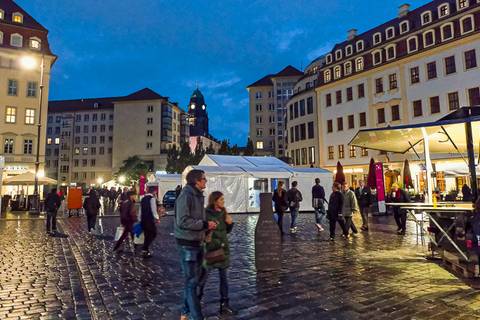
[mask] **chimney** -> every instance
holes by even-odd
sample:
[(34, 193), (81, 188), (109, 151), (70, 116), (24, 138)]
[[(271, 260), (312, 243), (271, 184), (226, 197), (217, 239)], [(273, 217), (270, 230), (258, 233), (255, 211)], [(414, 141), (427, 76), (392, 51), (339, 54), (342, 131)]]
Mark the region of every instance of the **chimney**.
[(348, 30), (347, 36), (347, 40), (351, 40), (355, 38), (357, 35), (357, 29), (352, 29)]
[(405, 16), (409, 13), (410, 5), (411, 4), (404, 4), (399, 7), (398, 17), (401, 18)]

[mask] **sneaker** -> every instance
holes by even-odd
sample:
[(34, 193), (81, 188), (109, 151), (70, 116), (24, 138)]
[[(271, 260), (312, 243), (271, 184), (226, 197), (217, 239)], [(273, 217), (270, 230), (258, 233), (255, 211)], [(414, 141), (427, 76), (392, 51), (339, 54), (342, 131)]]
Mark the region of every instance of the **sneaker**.
[(296, 228), (290, 228), (290, 233), (294, 234), (295, 232), (296, 234)]
[(332, 236), (331, 238), (330, 236), (329, 241), (334, 241), (335, 240)]

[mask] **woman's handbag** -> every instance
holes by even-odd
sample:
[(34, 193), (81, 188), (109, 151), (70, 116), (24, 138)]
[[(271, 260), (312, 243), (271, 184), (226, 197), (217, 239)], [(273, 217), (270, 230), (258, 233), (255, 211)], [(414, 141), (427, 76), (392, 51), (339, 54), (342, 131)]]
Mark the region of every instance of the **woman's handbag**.
[(205, 259), (208, 264), (212, 264), (214, 263), (221, 262), (225, 261), (225, 253), (223, 248), (219, 248), (219, 249), (207, 252), (205, 255)]

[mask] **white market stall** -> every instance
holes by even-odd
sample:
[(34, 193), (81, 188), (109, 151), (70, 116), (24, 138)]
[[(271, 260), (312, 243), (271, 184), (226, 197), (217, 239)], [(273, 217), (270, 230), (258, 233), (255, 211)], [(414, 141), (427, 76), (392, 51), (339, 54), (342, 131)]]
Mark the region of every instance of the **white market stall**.
[(259, 198), (260, 193), (265, 192), (271, 192), (276, 188), (278, 181), (284, 181), (287, 188), (288, 189), (293, 181), (298, 181), (298, 188), (301, 192), (303, 196), (300, 211), (312, 211), (311, 189), (314, 183), (315, 178), (321, 178), (321, 184), (325, 189), (328, 199), (333, 181), (333, 173), (327, 170), (315, 168), (295, 168), (274, 157), (256, 157), (238, 156), (206, 155), (199, 164), (200, 165), (187, 167), (183, 173), (184, 178), (189, 171), (193, 169), (199, 169), (205, 171), (208, 180), (205, 192), (205, 196), (214, 191), (221, 191), (225, 194), (227, 210), (234, 213), (253, 212), (258, 212), (260, 207)]
[(163, 199), (164, 194), (168, 191), (173, 190), (179, 185), (183, 185), (182, 180), (182, 175), (180, 174), (167, 174), (157, 173), (156, 172), (154, 181), (151, 181), (147, 182), (147, 186), (154, 186), (158, 187), (158, 198), (161, 202)]

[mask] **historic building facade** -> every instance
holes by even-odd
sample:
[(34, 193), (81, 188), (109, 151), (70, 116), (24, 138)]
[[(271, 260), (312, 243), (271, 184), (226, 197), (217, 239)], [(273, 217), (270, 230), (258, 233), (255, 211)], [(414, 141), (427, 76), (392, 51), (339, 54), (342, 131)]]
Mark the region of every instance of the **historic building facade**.
[(278, 73), (265, 76), (247, 87), (249, 94), (250, 138), (253, 142), (256, 155), (274, 155), (278, 157), (284, 157), (288, 156), (286, 152), (288, 143), (286, 126), (287, 102), (293, 94), (295, 83), (305, 74), (292, 66), (287, 66)]
[[(0, 134), (3, 146), (1, 152), (5, 160), (4, 177), (12, 176), (29, 171), (34, 172), (37, 146), (40, 142), (40, 170), (43, 170), (49, 86), (51, 68), (56, 59), (49, 47), (48, 36), (48, 31), (24, 10), (12, 1), (2, 0), (0, 4), (0, 113), (3, 117), (0, 121)], [(43, 91), (42, 110), (40, 115), (40, 91), (42, 62), (43, 60)], [(37, 132), (37, 125), (41, 115), (41, 131), (39, 140)]]

